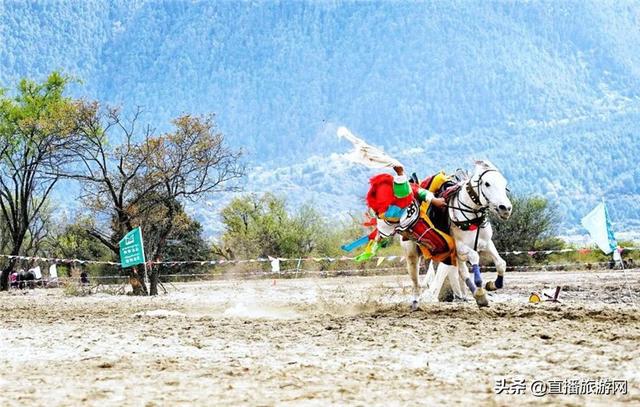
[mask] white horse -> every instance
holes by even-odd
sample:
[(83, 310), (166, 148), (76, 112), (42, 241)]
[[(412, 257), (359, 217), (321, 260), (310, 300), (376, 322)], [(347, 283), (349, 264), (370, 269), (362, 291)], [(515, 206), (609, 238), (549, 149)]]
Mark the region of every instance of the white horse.
[[(487, 306), (488, 302), (480, 273), (478, 251), (486, 251), (492, 256), (498, 272), (497, 280), (487, 284), (486, 290), (494, 290), (502, 287), (506, 263), (499, 255), (492, 241), (492, 229), (486, 217), (488, 211), (493, 211), (503, 220), (510, 218), (512, 206), (507, 196), (506, 180), (493, 164), (487, 161), (476, 161), (475, 171), (469, 180), (465, 180), (456, 194), (449, 199), (448, 219), (451, 233), (455, 241), (459, 277), (473, 294), (479, 306)], [(351, 133), (346, 127), (337, 128), (337, 136), (348, 140), (355, 149), (343, 157), (348, 160), (372, 168), (404, 167), (400, 162)], [(414, 241), (408, 240), (402, 242), (408, 270), (413, 282), (413, 309), (417, 308), (418, 302), (421, 292), (418, 277), (418, 268), (421, 255)], [(463, 296), (456, 273), (449, 273), (449, 280), (456, 295)], [(444, 278), (436, 278), (429, 290), (435, 295)], [(474, 280), (472, 283), (466, 261), (471, 262)]]
[[(448, 200), (447, 214), (449, 219), (450, 232), (455, 241), (458, 273), (449, 273), (448, 277), (455, 296), (464, 297), (458, 278), (469, 288), (479, 306), (488, 306), (488, 301), (485, 290), (482, 285), (479, 262), (479, 252), (485, 252), (490, 255), (497, 270), (498, 275), (495, 282), (488, 282), (485, 288), (490, 291), (502, 288), (506, 263), (500, 256), (492, 240), (493, 231), (487, 217), (489, 211), (493, 211), (502, 221), (510, 218), (512, 206), (507, 194), (507, 181), (494, 165), (487, 161), (477, 161), (472, 176), (461, 184), (460, 188)], [(417, 308), (421, 290), (418, 277), (418, 271), (421, 255), (416, 243), (409, 240), (401, 242), (407, 262), (407, 268), (413, 283), (413, 309)], [(436, 297), (444, 278), (444, 271), (438, 270), (438, 278), (432, 278), (430, 290), (432, 296)], [(472, 272), (474, 277), (472, 282), (467, 263), (471, 264)]]

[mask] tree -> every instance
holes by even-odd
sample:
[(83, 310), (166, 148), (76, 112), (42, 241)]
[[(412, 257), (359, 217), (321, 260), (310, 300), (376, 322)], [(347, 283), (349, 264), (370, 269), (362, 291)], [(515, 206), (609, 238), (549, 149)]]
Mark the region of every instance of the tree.
[[(564, 244), (561, 240), (554, 237), (554, 233), (558, 224), (558, 218), (555, 209), (550, 207), (546, 199), (538, 197), (516, 197), (511, 198), (513, 209), (511, 217), (508, 221), (501, 221), (492, 216), (491, 223), (494, 231), (493, 240), (498, 251), (534, 251), (557, 249), (562, 248)], [(508, 264), (515, 265), (526, 263), (528, 257), (525, 252), (523, 256), (510, 255), (505, 258)]]
[[(136, 139), (145, 139), (151, 137), (151, 127), (139, 129), (135, 126), (141, 110), (135, 111), (131, 120), (124, 119), (118, 109), (111, 108), (101, 109), (99, 103), (82, 101), (78, 105), (78, 110), (76, 126), (84, 141), (75, 146), (75, 152), (82, 164), (64, 174), (67, 178), (80, 181), (82, 189), (81, 201), (96, 221), (87, 224), (86, 232), (106, 246), (119, 259), (119, 248), (118, 243), (125, 234), (136, 226), (130, 212), (130, 207), (134, 205), (158, 185), (146, 185), (139, 181), (149, 169), (147, 157), (139, 153), (140, 147)], [(134, 267), (130, 272), (130, 277), (135, 281), (134, 292), (140, 294), (148, 292), (142, 277)]]
[(29, 226), (25, 239), (23, 253), (27, 256), (36, 256), (43, 253), (47, 241), (50, 237), (51, 228), (53, 227), (52, 216), (53, 211), (50, 206), (45, 203), (40, 209)]
[[(341, 246), (371, 232), (371, 229), (363, 227), (362, 222), (357, 216), (353, 216), (350, 222), (336, 222), (328, 220), (317, 211), (310, 202), (295, 210), (287, 210), (286, 200), (267, 193), (261, 196), (249, 194), (235, 198), (221, 211), (224, 232), (219, 242), (214, 245), (213, 251), (228, 260), (276, 257), (293, 259), (312, 257), (323, 257), (338, 258), (346, 254), (341, 248)], [(314, 261), (310, 264), (306, 264), (305, 267), (326, 270), (337, 267), (340, 263), (329, 260)], [(392, 245), (379, 252), (383, 256), (396, 254), (399, 258), (402, 253), (399, 245)], [(357, 266), (362, 269), (375, 266), (375, 262), (370, 263), (361, 263)]]
[[(157, 261), (164, 260), (202, 260), (209, 257), (210, 251), (207, 244), (202, 236), (202, 226), (185, 212), (182, 204), (176, 200), (171, 206), (174, 213), (169, 213), (169, 209), (160, 203), (165, 199), (153, 191), (143, 198), (138, 206), (145, 209), (145, 213), (138, 213), (132, 207), (132, 217), (137, 220), (144, 233), (145, 253), (149, 253), (149, 260)], [(167, 235), (167, 222), (173, 223), (171, 229)], [(158, 270), (163, 267), (154, 266), (153, 273)], [(191, 269), (194, 267), (187, 267), (182, 270)]]
[[(75, 123), (76, 106), (72, 99), (62, 96), (69, 79), (54, 72), (41, 84), (24, 79), (19, 83), (17, 95), (13, 98), (7, 97), (0, 92), (0, 218), (4, 224), (8, 241), (7, 247), (10, 255), (18, 256), (22, 253), (25, 241), (31, 232), (31, 243), (42, 231), (37, 224), (49, 195), (61, 177), (60, 171), (75, 160), (70, 147), (78, 141)], [(9, 274), (17, 262), (14, 258), (6, 263), (0, 276), (0, 289), (7, 290)]]
[(303, 257), (313, 253), (328, 254), (324, 251), (332, 246), (339, 247), (336, 241), (329, 243), (332, 236), (330, 226), (325, 222), (320, 214), (310, 205), (305, 205), (297, 211), (290, 214), (286, 208), (286, 201), (268, 193), (260, 197), (254, 194), (246, 195), (235, 199), (226, 207), (222, 211), (222, 220), (225, 227), (225, 231), (222, 237), (222, 248), (218, 248), (218, 252), (228, 253), (230, 258), (248, 258), (273, 256), (278, 257)]
[[(185, 200), (194, 201), (209, 194), (235, 188), (234, 181), (243, 175), (244, 170), (239, 160), (242, 153), (230, 149), (226, 144), (223, 135), (217, 132), (212, 116), (199, 117), (183, 116), (174, 121), (175, 131), (155, 137), (150, 127), (138, 128), (139, 109), (130, 120), (125, 120), (117, 109), (101, 109), (98, 103), (83, 102), (80, 107), (78, 127), (86, 140), (76, 151), (83, 164), (82, 169), (66, 175), (82, 183), (86, 205), (103, 221), (87, 232), (112, 250), (119, 257), (118, 242), (129, 231), (138, 226), (149, 225), (149, 220), (153, 218), (153, 238), (146, 244), (147, 258), (161, 261), (163, 251), (173, 230), (183, 213), (181, 202)], [(149, 291), (152, 295), (157, 293), (157, 267), (151, 274)], [(134, 268), (133, 275), (142, 291), (146, 293), (148, 289)]]
[[(81, 217), (74, 222), (63, 227), (54, 228), (45, 242), (45, 251), (47, 256), (56, 258), (77, 259), (87, 259), (105, 261), (114, 261), (116, 256), (103, 244), (88, 233), (86, 231), (92, 229), (93, 220), (88, 217)], [(91, 272), (96, 272), (100, 274), (104, 274), (113, 270), (112, 266), (99, 265), (95, 264), (87, 266)]]
[[(186, 115), (173, 120), (174, 131), (161, 136), (147, 139), (141, 146), (140, 153), (149, 160), (150, 170), (142, 180), (143, 185), (158, 185), (153, 194), (152, 204), (147, 206), (146, 211), (164, 211), (164, 218), (154, 224), (157, 235), (157, 239), (151, 249), (152, 259), (161, 260), (161, 255), (166, 246), (167, 240), (180, 219), (182, 208), (180, 204), (181, 199), (192, 201), (216, 192), (237, 190), (234, 181), (244, 176), (244, 169), (239, 160), (242, 152), (232, 150), (226, 144), (223, 135), (217, 131), (212, 116), (195, 117)], [(151, 295), (157, 294), (158, 272), (155, 268), (150, 275)]]
[[(156, 260), (170, 261), (175, 260), (205, 260), (210, 258), (212, 253), (208, 244), (202, 236), (203, 230), (201, 224), (184, 212), (182, 205), (177, 203), (177, 212), (174, 216), (174, 226), (166, 238), (161, 250), (157, 252)], [(142, 226), (145, 231), (145, 245), (152, 247), (159, 247), (158, 241), (162, 238), (166, 212), (158, 209), (151, 217), (146, 217)], [(201, 272), (205, 268), (192, 264), (183, 264), (177, 269), (170, 266), (159, 264), (153, 264), (152, 275), (158, 275), (162, 272), (180, 270), (177, 272), (184, 273)]]
[(225, 232), (222, 238), (223, 246), (232, 258), (247, 258), (285, 255), (281, 247), (281, 243), (289, 222), (283, 201), (270, 194), (259, 197), (255, 193), (234, 199), (229, 205), (222, 210), (222, 220), (225, 226)]

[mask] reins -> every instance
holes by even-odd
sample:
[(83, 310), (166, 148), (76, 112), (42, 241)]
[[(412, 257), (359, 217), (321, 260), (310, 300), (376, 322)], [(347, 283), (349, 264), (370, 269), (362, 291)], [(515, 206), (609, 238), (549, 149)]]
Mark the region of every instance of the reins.
[[(460, 223), (478, 219), (484, 216), (489, 208), (488, 204), (483, 205), (480, 200), (480, 195), (482, 195), (488, 203), (488, 199), (482, 189), (482, 178), (486, 173), (496, 171), (495, 169), (487, 169), (478, 178), (476, 185), (477, 193), (473, 188), (471, 179), (465, 182), (463, 187), (466, 189), (468, 194), (471, 199), (479, 208), (475, 208), (460, 201), (459, 196), (458, 196), (462, 187), (451, 196), (450, 201), (451, 203), (456, 198), (459, 206), (455, 206), (448, 203), (446, 204), (446, 208), (456, 210), (461, 212), (466, 219)], [(470, 213), (475, 215), (482, 214), (483, 216), (478, 216), (475, 218), (470, 218), (465, 215), (465, 213)], [(454, 221), (455, 224), (458, 221)]]
[[(483, 196), (488, 203), (488, 200), (482, 189), (482, 178), (486, 173), (497, 170), (494, 169), (487, 169), (478, 178), (476, 185), (477, 193), (473, 188), (471, 179), (465, 182), (465, 185), (453, 194), (449, 201), (453, 203), (456, 198), (458, 206), (452, 205), (447, 202), (446, 208), (459, 211), (466, 220), (461, 221), (456, 219), (450, 218), (453, 223), (462, 229), (467, 229), (474, 224), (478, 226), (475, 239), (474, 250), (477, 250), (480, 229), (486, 221), (487, 211), (490, 205), (481, 203), (480, 196)], [(460, 201), (459, 194), (463, 187), (465, 188), (469, 197), (479, 208), (475, 208)], [(467, 217), (466, 212), (475, 215), (475, 217)]]

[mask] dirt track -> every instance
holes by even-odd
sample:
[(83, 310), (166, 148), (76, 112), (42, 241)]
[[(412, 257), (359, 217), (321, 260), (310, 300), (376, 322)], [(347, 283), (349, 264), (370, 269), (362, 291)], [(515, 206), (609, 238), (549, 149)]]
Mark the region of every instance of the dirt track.
[[(629, 272), (627, 285), (621, 273), (508, 273), (506, 289), (491, 298), (491, 308), (479, 310), (473, 302), (452, 304), (423, 304), (419, 312), (409, 313), (409, 279), (405, 276), (285, 280), (233, 281), (181, 284), (168, 295), (152, 298), (99, 295), (88, 297), (64, 297), (61, 290), (42, 290), (0, 295), (2, 353), (0, 357), (0, 405), (299, 405), (352, 404), (356, 405), (435, 404), (519, 405), (524, 403), (554, 405), (589, 405), (640, 404), (640, 272)], [(527, 384), (536, 379), (604, 379), (628, 380), (628, 395), (609, 396), (532, 396), (528, 387), (525, 395), (495, 395), (494, 380), (524, 378)], [(549, 292), (557, 285), (563, 286), (562, 303), (527, 304), (528, 294), (533, 290)]]

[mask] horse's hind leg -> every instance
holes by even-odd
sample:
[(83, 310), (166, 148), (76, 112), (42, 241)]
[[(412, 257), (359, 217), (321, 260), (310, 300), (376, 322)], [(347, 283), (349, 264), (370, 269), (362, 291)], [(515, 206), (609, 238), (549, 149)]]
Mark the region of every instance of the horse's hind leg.
[[(435, 293), (435, 295), (440, 302), (449, 302), (457, 300), (464, 300), (464, 294), (461, 288), (461, 282), (464, 285), (459, 276), (459, 270), (457, 266), (454, 266), (444, 263), (439, 267), (439, 263), (431, 261), (435, 265), (435, 269), (439, 271), (434, 274), (434, 279), (428, 283), (429, 291), (431, 293)], [(440, 273), (443, 273), (442, 282), (438, 287), (435, 279)]]
[(415, 242), (409, 241), (403, 241), (401, 244), (403, 248), (407, 263), (407, 270), (411, 278), (413, 285), (413, 293), (411, 309), (415, 311), (418, 307), (420, 294), (420, 290), (418, 270), (420, 261), (420, 257), (417, 251), (417, 246)]
[(492, 259), (497, 271), (497, 276), (495, 282), (488, 281), (486, 285), (486, 290), (493, 291), (502, 288), (504, 283), (504, 274), (506, 270), (506, 260), (502, 259), (497, 250), (492, 240), (487, 241), (487, 252), (491, 255)]
[(428, 260), (429, 264), (427, 268), (426, 278), (425, 276), (424, 282), (427, 287), (431, 286), (436, 274), (438, 263), (433, 261), (434, 260)]
[(458, 267), (450, 267), (448, 273), (448, 280), (455, 300), (456, 299), (464, 299), (464, 294), (460, 284), (461, 280), (459, 276), (459, 271)]
[(435, 269), (434, 276), (429, 285), (428, 292), (428, 301), (433, 302), (444, 301), (448, 295), (447, 294), (448, 288), (444, 284), (448, 274), (448, 266), (442, 263), (437, 262), (433, 262)]

